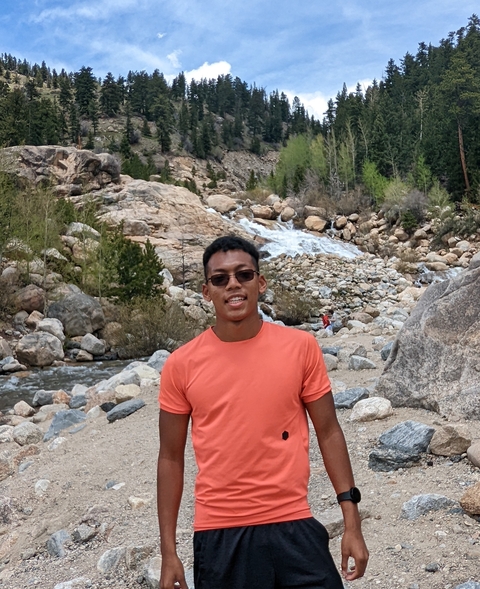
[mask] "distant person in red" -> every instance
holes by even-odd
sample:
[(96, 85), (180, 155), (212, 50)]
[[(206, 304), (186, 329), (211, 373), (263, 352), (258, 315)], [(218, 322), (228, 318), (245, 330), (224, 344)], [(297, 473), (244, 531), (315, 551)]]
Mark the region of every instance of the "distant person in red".
[(205, 277), (202, 292), (205, 300), (213, 302), (216, 314), (215, 325), (171, 354), (162, 371), (160, 393), (160, 447), (158, 463), (157, 492), (162, 561), (160, 589), (187, 588), (183, 566), (176, 552), (176, 526), (183, 489), (185, 448), (190, 420), (192, 440), (198, 467), (195, 489), (194, 548), (194, 577), (196, 589), (276, 589), (301, 587), (305, 589), (343, 589), (343, 583), (328, 548), (328, 533), (322, 524), (313, 517), (307, 501), (309, 474), (309, 430), (307, 413), (312, 420), (326, 469), (342, 509), (345, 527), (342, 543), (341, 569), (345, 580), (351, 581), (364, 575), (368, 559), (357, 505), (361, 497), (355, 485), (344, 436), (337, 420), (331, 388), (320, 347), (312, 334), (262, 321), (258, 312), (258, 299), (268, 286), (259, 269), (259, 254), (252, 243), (234, 236), (216, 239), (205, 251), (203, 258)]
[(330, 327), (330, 321), (329, 317), (327, 313), (326, 313), (322, 316), (322, 320), (324, 329), (326, 329), (329, 325)]
[(331, 324), (330, 317), (330, 313), (332, 312), (328, 312), (324, 314), (322, 318), (323, 326), (329, 336), (333, 335), (333, 325)]

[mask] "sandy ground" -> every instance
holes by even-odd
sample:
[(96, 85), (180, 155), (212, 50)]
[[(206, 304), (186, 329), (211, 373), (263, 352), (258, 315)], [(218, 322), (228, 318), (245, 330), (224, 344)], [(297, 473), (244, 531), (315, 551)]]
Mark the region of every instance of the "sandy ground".
[[(11, 510), (0, 510), (0, 538), (1, 586), (10, 589), (37, 587), (49, 589), (60, 583), (83, 577), (84, 581), (61, 588), (88, 587), (94, 589), (107, 587), (126, 588), (142, 587), (143, 565), (130, 569), (122, 562), (114, 572), (103, 574), (97, 568), (97, 562), (104, 552), (120, 546), (148, 547), (154, 555), (158, 553), (158, 533), (155, 502), (156, 461), (158, 449), (158, 412), (155, 388), (142, 391), (146, 406), (128, 418), (109, 424), (104, 416), (88, 422), (85, 428), (75, 434), (65, 433), (66, 441), (51, 452), (44, 443), (39, 443), (40, 453), (24, 460), (33, 462), (30, 466), (0, 483), (0, 505), (10, 498)], [(348, 442), (357, 482), (363, 493), (362, 506), (370, 516), (364, 520), (363, 528), (371, 556), (365, 577), (347, 586), (360, 589), (369, 587), (394, 588), (449, 589), (469, 580), (480, 581), (480, 524), (457, 510), (434, 512), (412, 522), (399, 518), (402, 504), (416, 494), (438, 492), (458, 501), (467, 486), (480, 480), (480, 471), (464, 459), (457, 462), (447, 458), (427, 456), (417, 467), (393, 473), (375, 473), (368, 468), (368, 456), (380, 434), (400, 421), (411, 419), (438, 426), (445, 422), (437, 415), (423, 410), (397, 409), (391, 417), (381, 421), (358, 423), (349, 421), (350, 410), (339, 411), (339, 417)], [(178, 549), (187, 569), (192, 567), (192, 497), (195, 463), (189, 446), (187, 460), (186, 486), (178, 526)], [(317, 516), (336, 505), (334, 493), (324, 469), (316, 444), (312, 441), (310, 497), (313, 512)], [(72, 534), (84, 519), (95, 525), (98, 535), (87, 543), (67, 543), (65, 558), (50, 557), (45, 544), (51, 534), (63, 528)], [(342, 368), (330, 374), (335, 386), (373, 386), (383, 364), (378, 353), (370, 350), (369, 355), (377, 364), (379, 369), (355, 372)], [(35, 493), (35, 484), (43, 478), (51, 482), (43, 495)], [(340, 563), (339, 538), (332, 538), (331, 547), (336, 562)], [(371, 349), (371, 336), (354, 336), (347, 341), (359, 340)], [(140, 497), (147, 503), (142, 507), (131, 507), (131, 497)], [(105, 488), (113, 483), (125, 483), (118, 488)], [(337, 337), (325, 341), (326, 345), (337, 343)], [(426, 568), (439, 569), (429, 573)], [(3, 444), (1, 451), (11, 444)]]

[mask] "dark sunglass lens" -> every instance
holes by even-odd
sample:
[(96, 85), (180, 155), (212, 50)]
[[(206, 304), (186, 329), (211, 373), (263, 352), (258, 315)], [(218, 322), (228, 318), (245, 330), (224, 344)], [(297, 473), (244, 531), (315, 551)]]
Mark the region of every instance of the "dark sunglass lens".
[(241, 283), (248, 282), (254, 279), (255, 273), (253, 270), (242, 270), (244, 271), (240, 271), (235, 274), (236, 279)]
[(210, 278), (212, 285), (217, 287), (220, 286), (224, 286), (228, 283), (229, 279), (229, 275), (227, 274), (217, 274), (219, 275), (214, 275)]

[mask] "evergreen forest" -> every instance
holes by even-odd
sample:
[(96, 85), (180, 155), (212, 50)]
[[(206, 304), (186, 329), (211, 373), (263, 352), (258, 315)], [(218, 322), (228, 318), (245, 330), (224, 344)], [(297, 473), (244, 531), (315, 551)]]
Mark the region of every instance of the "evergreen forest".
[[(84, 66), (77, 72), (51, 70), (46, 63), (32, 64), (8, 54), (0, 54), (0, 146), (59, 144), (98, 148), (95, 139), (101, 119), (122, 117), (124, 131), (120, 141), (113, 140), (102, 149), (120, 153), (126, 162), (132, 155), (132, 146), (153, 133), (160, 152), (221, 159), (222, 150), (247, 149), (259, 155), (270, 149), (282, 150), (277, 170), (266, 182), (281, 195), (297, 194), (314, 184), (332, 195), (348, 192), (361, 185), (377, 203), (384, 198), (385, 187), (394, 179), (409, 182), (425, 194), (435, 185), (448, 191), (452, 200), (480, 204), (480, 19), (472, 14), (465, 27), (450, 33), (436, 45), (420, 42), (415, 55), (408, 53), (397, 63), (389, 60), (382, 79), (350, 93), (345, 85), (329, 103), (322, 122), (310, 116), (298, 97), (291, 104), (284, 93), (266, 91), (229, 75), (187, 82), (182, 72), (169, 83), (161, 72), (130, 72), (124, 77), (108, 73), (104, 79), (97, 78), (90, 67)], [(141, 127), (133, 124), (133, 119), (143, 121)]]

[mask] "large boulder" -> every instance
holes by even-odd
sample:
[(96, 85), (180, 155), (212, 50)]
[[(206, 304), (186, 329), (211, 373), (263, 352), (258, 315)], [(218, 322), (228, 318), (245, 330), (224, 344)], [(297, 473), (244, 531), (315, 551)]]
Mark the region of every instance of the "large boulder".
[(59, 301), (50, 304), (47, 313), (48, 317), (59, 319), (64, 327), (65, 334), (70, 337), (79, 336), (94, 332), (102, 328), (105, 324), (105, 317), (100, 303), (92, 297), (83, 293), (74, 293)]
[(17, 359), (22, 363), (32, 366), (37, 366), (41, 367), (50, 365), (57, 360), (63, 360), (64, 354), (62, 343), (57, 337), (47, 332), (36, 332), (27, 335), (20, 340), (16, 349)]
[(18, 311), (25, 311), (30, 314), (34, 311), (43, 311), (45, 304), (45, 291), (41, 288), (32, 284), (31, 284), (18, 291), (15, 295), (15, 305)]
[(450, 280), (430, 285), (397, 336), (376, 388), (376, 393), (391, 400), (392, 405), (428, 409), (453, 418), (468, 419), (480, 419), (480, 382), (479, 375), (480, 327), (480, 266), (465, 271)]
[(172, 272), (188, 279), (194, 277), (198, 271), (202, 271), (202, 257), (204, 248), (217, 237), (227, 234), (236, 234), (247, 238), (252, 237), (240, 226), (232, 223), (217, 214), (206, 209), (199, 197), (184, 187), (169, 185), (158, 182), (149, 182), (142, 180), (133, 180), (123, 186), (122, 191), (105, 194), (104, 198), (114, 203), (115, 207), (110, 207), (100, 216), (100, 220), (112, 226), (117, 226), (131, 219), (144, 222), (151, 228), (150, 235), (132, 235), (131, 240), (142, 245), (148, 239), (155, 248), (157, 254)]

